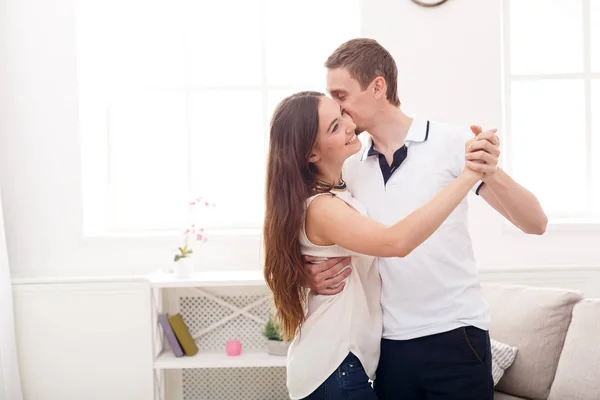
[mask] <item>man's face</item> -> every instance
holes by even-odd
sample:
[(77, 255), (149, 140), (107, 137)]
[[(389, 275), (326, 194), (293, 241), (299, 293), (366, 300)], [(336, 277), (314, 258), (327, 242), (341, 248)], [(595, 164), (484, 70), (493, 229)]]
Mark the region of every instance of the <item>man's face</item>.
[(356, 133), (358, 134), (365, 130), (369, 129), (375, 109), (375, 102), (373, 95), (372, 83), (364, 90), (362, 90), (359, 82), (351, 76), (347, 69), (343, 68), (338, 68), (334, 69), (329, 69), (327, 73), (327, 90), (331, 96), (345, 111), (354, 121), (356, 125)]

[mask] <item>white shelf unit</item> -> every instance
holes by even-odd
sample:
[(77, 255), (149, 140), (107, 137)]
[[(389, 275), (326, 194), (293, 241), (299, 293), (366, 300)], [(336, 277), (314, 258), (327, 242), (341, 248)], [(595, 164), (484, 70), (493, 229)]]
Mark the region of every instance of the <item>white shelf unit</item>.
[[(195, 272), (189, 279), (177, 279), (174, 274), (162, 273), (151, 274), (147, 277), (151, 293), (152, 309), (153, 360), (155, 400), (183, 400), (189, 398), (201, 398), (184, 394), (183, 382), (184, 370), (215, 370), (229, 369), (233, 371), (242, 368), (284, 368), (286, 364), (286, 357), (269, 355), (265, 349), (255, 348), (242, 349), (240, 356), (227, 356), (224, 344), (221, 349), (203, 349), (200, 345), (198, 355), (175, 357), (162, 333), (162, 328), (158, 322), (158, 314), (165, 313), (171, 315), (180, 312), (180, 297), (198, 296), (211, 304), (210, 323), (194, 331), (190, 329), (192, 336), (199, 341), (203, 336), (218, 335), (218, 330), (237, 321), (249, 321), (253, 327), (261, 326), (266, 322), (266, 318), (252, 311), (267, 305), (270, 299), (261, 271), (220, 271), (218, 272)], [(235, 296), (241, 293), (245, 294), (246, 304)], [(205, 380), (207, 375), (214, 379), (213, 371), (201, 378)], [(277, 381), (285, 375), (277, 371)], [(224, 382), (213, 382), (218, 385), (228, 384)]]

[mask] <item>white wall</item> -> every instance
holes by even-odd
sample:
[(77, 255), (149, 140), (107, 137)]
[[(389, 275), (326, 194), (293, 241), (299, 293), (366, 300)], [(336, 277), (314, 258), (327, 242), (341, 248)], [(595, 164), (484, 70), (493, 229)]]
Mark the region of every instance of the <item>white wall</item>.
[(6, 33), (2, 38), (7, 47), (3, 55), (6, 83), (1, 95), (4, 99), (3, 116), (6, 126), (0, 137), (0, 182), (2, 186), (10, 262), (13, 274), (48, 275), (77, 260), (82, 264), (80, 230), (81, 211), (77, 127), (77, 114), (75, 66), (72, 62), (74, 44), (71, 2), (67, 0), (52, 1), (30, 0), (4, 0), (6, 7)]
[(89, 282), (45, 284), (22, 284), (14, 286), (16, 326), (24, 400), (107, 400), (148, 400), (153, 398), (152, 334), (150, 320), (150, 293), (146, 282), (108, 281), (104, 282)]

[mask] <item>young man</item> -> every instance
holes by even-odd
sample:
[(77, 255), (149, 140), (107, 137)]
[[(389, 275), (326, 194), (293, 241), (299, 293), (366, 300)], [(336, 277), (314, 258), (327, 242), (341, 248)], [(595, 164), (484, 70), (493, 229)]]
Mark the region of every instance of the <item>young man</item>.
[[(479, 127), (464, 128), (422, 119), (413, 119), (402, 112), (397, 93), (397, 67), (391, 55), (375, 41), (370, 39), (354, 39), (343, 44), (326, 60), (328, 92), (354, 120), (358, 132), (366, 131), (370, 134), (367, 146), (345, 164), (343, 177), (352, 195), (365, 205), (370, 217), (386, 224), (391, 224), (425, 203), (459, 174), (467, 161), (469, 167), (484, 172), (484, 179), (473, 190), (495, 209), (525, 233), (543, 234), (548, 220), (535, 196), (514, 181), (498, 167), (499, 141), (492, 131), (482, 133)], [(467, 221), (467, 203), (466, 198), (434, 235), (405, 258), (381, 258), (379, 262), (382, 284), (383, 334), (380, 360), (374, 387), (380, 400), (471, 399), (493, 399), (488, 308), (481, 291)], [(321, 264), (305, 264), (310, 270), (309, 288), (323, 294), (335, 294), (341, 291), (349, 271), (343, 271), (350, 260), (333, 259)], [(469, 154), (465, 156), (465, 142), (477, 135)]]

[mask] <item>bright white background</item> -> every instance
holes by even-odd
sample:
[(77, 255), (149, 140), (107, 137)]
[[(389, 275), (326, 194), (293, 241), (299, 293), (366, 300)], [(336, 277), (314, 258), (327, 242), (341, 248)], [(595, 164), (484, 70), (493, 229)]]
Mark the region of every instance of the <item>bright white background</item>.
[[(538, 195), (554, 220), (567, 216), (573, 224), (553, 224), (544, 237), (528, 237), (508, 228), (479, 198), (472, 198), (471, 225), (477, 257), (483, 269), (546, 266), (597, 266), (600, 258), (598, 220), (598, 165), (591, 162), (600, 156), (597, 118), (600, 64), (598, 23), (582, 18), (592, 9), (597, 20), (600, 0), (506, 1), (452, 1), (436, 10), (416, 8), (408, 1), (363, 1), (359, 15), (351, 3), (331, 0), (324, 2), (240, 2), (183, 2), (144, 2), (144, 12), (137, 12), (138, 0), (100, 2), (80, 0), (77, 10), (71, 1), (2, 0), (6, 22), (3, 26), (0, 156), (0, 183), (2, 187), (10, 263), (14, 277), (113, 275), (149, 272), (169, 264), (187, 218), (186, 202), (191, 195), (206, 194), (219, 204), (209, 224), (223, 229), (211, 230), (208, 243), (197, 248), (199, 269), (260, 269), (261, 263), (260, 225), (268, 119), (275, 103), (285, 94), (301, 89), (324, 89), (323, 59), (344, 39), (361, 34), (378, 39), (395, 57), (400, 71), (399, 92), (405, 111), (448, 122), (499, 127), (503, 140), (504, 166)], [(208, 4), (223, 16), (228, 10), (239, 9), (222, 20), (206, 17)], [(313, 3), (318, 5), (318, 12), (308, 11)]]

